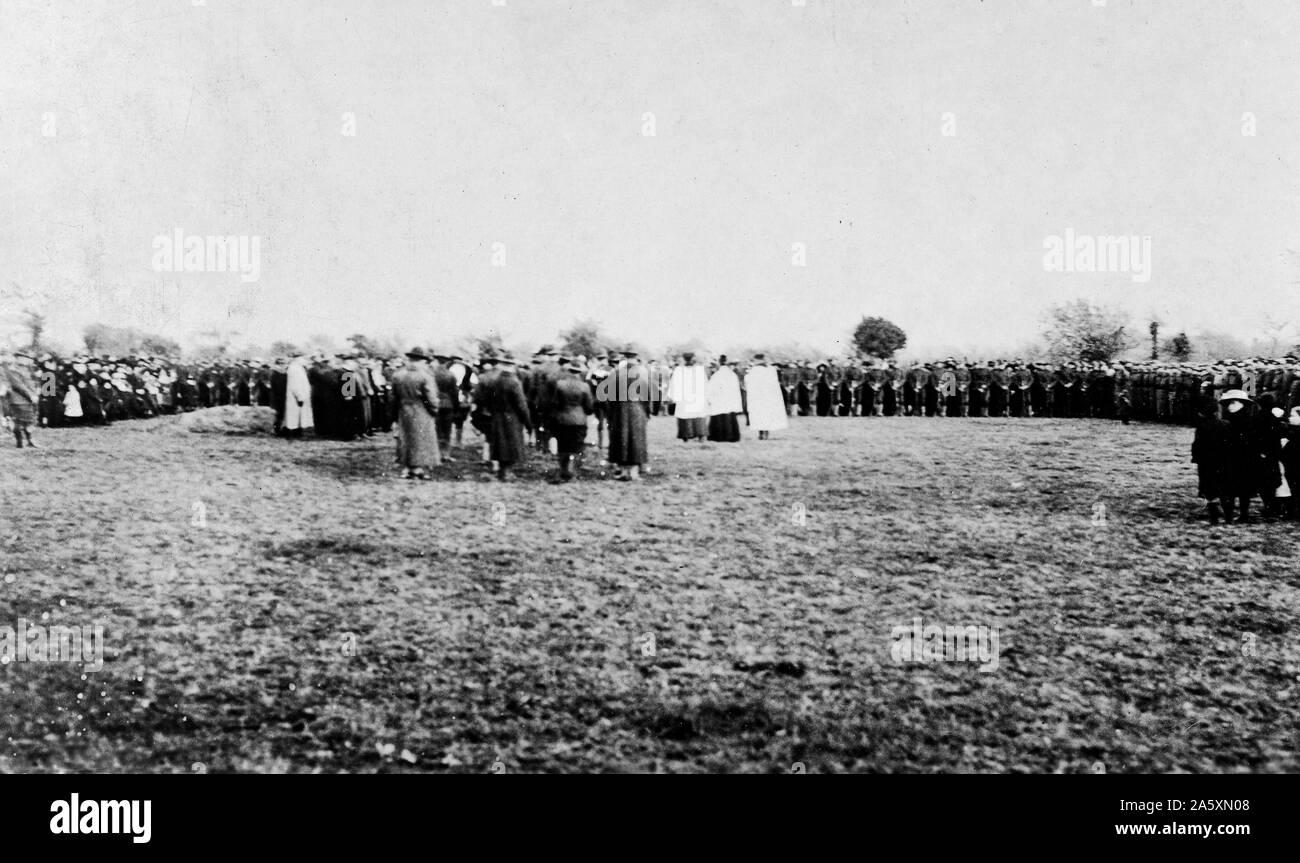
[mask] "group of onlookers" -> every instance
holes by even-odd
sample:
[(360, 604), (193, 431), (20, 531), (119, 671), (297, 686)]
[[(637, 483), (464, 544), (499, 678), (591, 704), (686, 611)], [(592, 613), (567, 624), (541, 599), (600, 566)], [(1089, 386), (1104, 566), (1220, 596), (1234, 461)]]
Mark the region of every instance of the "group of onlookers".
[(1197, 466), (1199, 496), (1207, 500), (1207, 514), (1212, 525), (1222, 520), (1241, 523), (1251, 522), (1251, 501), (1259, 498), (1262, 518), (1300, 519), (1300, 405), (1281, 405), (1273, 392), (1263, 392), (1254, 397), (1243, 389), (1231, 389), (1218, 396), (1217, 403), (1203, 403), (1192, 447), (1192, 460)]

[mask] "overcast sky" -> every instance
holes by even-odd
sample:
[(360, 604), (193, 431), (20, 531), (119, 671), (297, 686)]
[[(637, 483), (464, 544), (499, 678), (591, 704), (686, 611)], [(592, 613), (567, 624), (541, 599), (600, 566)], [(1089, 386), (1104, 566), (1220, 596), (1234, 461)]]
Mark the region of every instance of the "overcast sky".
[[(52, 332), (68, 341), (91, 319), (137, 324), (183, 339), (202, 328), (229, 327), (250, 343), (361, 331), (437, 343), (496, 327), (511, 341), (548, 341), (575, 318), (596, 318), (610, 334), (656, 346), (695, 335), (718, 347), (798, 341), (832, 351), (862, 314), (883, 315), (904, 327), (914, 348), (993, 350), (1032, 339), (1047, 307), (1079, 296), (1123, 306), (1142, 324), (1155, 312), (1171, 327), (1258, 336), (1266, 319), (1299, 321), (1300, 4), (1286, 0), (1037, 0), (805, 0), (573, 0), (431, 0), (193, 1), (0, 0), (0, 252), (5, 280), (54, 294)], [(243, 285), (237, 273), (155, 273), (156, 235), (257, 235), (260, 239), (260, 280)], [(1044, 239), (1066, 233), (1151, 237), (1150, 281), (1119, 273), (1047, 272)]]

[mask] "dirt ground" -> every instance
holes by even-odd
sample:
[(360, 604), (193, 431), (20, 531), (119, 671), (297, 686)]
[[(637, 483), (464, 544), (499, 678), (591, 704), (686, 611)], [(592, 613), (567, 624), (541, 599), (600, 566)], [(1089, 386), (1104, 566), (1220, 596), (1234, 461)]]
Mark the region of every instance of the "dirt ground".
[[(798, 419), (771, 441), (697, 445), (675, 442), (672, 418), (651, 420), (652, 473), (639, 486), (605, 477), (594, 455), (575, 485), (546, 484), (552, 463), (537, 456), (513, 485), (484, 481), (469, 445), (429, 483), (397, 479), (391, 439), (349, 443), (190, 433), (171, 417), (98, 429), (42, 430), (39, 451), (0, 449), (0, 626), (26, 620), (104, 627), (104, 667), (14, 661), (0, 667), (0, 769), (7, 771), (664, 771), (671, 772), (1024, 771), (1292, 771), (1300, 769), (1299, 525), (1284, 523), (1212, 528), (1198, 519), (1189, 429), (1080, 420)], [(996, 627), (1000, 648), (994, 671), (970, 662), (895, 662), (893, 630), (926, 624)]]

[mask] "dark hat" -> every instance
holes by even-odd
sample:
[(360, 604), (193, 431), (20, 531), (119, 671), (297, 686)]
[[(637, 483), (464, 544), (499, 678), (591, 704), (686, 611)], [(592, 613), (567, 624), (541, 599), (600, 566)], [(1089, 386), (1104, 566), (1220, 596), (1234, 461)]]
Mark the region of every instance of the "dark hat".
[(683, 359), (694, 359), (695, 355), (694, 351), (684, 351), (681, 355)]
[(429, 355), (422, 349), (417, 347), (415, 347), (404, 353), (407, 358), (426, 361), (430, 359)]
[(638, 357), (638, 352), (630, 346), (626, 346), (616, 352), (632, 359)]
[(765, 353), (755, 353), (752, 358), (756, 361), (761, 361), (765, 360)]

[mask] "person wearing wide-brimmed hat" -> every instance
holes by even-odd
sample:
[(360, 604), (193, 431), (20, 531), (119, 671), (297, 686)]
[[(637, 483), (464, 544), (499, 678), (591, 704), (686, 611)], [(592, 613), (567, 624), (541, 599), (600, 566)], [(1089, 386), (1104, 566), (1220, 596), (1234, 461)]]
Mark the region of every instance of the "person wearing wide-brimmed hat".
[(584, 453), (588, 419), (595, 409), (592, 393), (585, 380), (586, 370), (584, 366), (572, 361), (565, 362), (563, 357), (561, 363), (565, 370), (565, 376), (556, 382), (552, 404), (552, 411), (547, 420), (548, 426), (554, 435), (559, 472), (556, 482), (568, 482), (574, 479), (574, 467)]
[(503, 482), (510, 481), (510, 469), (524, 458), (524, 432), (533, 428), (532, 419), (522, 385), (516, 372), (516, 365), (512, 354), (504, 352), (497, 356), (497, 373), (480, 385), (483, 407), (489, 418), (488, 440), (490, 457), (495, 466), (497, 478)]
[(610, 375), (597, 386), (596, 399), (605, 402), (609, 429), (609, 461), (621, 468), (617, 475), (620, 480), (640, 481), (640, 470), (648, 460), (646, 429), (650, 405), (649, 383), (646, 370), (637, 360), (637, 352), (629, 346), (617, 352), (620, 356)]
[(437, 387), (428, 367), (429, 355), (419, 347), (406, 352), (407, 364), (393, 375), (391, 401), (397, 417), (398, 435), (398, 461), (403, 470), (403, 478), (429, 479), (427, 471), (441, 462), (436, 425), (436, 418), (439, 404)]

